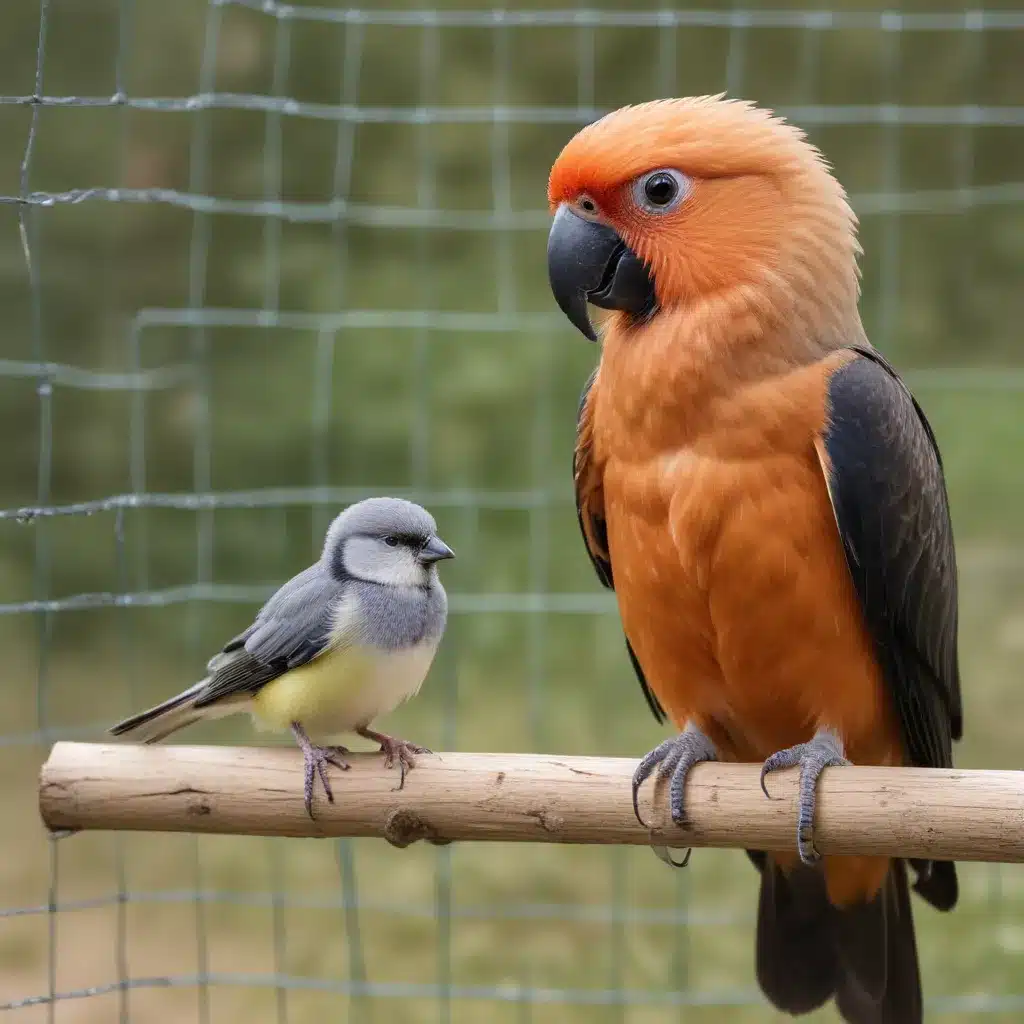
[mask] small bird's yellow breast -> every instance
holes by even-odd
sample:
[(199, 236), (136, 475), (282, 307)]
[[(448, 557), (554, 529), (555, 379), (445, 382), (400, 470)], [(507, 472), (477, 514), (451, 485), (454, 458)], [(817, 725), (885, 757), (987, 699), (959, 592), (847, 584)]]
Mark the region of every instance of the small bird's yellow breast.
[(373, 719), (390, 711), (417, 692), (430, 666), (437, 644), (431, 642), (400, 652), (390, 652), (353, 646), (330, 648), (311, 661), (286, 673), (265, 685), (253, 698), (251, 708), (257, 723), (271, 728), (285, 730), (294, 722), (300, 723), (314, 741), (324, 740), (369, 724)]

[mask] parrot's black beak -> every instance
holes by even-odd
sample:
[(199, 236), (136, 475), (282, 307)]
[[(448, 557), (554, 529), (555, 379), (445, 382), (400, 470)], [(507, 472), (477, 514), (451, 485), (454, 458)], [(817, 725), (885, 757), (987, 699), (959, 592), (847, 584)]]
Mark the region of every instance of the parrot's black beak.
[(588, 302), (601, 308), (625, 311), (638, 317), (648, 315), (656, 306), (654, 283), (643, 263), (610, 226), (582, 218), (563, 203), (554, 217), (548, 240), (548, 265), (551, 290), (560, 307), (572, 324), (591, 341), (597, 340), (587, 309)]
[(420, 550), (418, 556), (420, 561), (424, 564), (431, 564), (441, 560), (450, 559), (455, 557), (454, 551), (438, 537), (434, 536), (427, 541)]

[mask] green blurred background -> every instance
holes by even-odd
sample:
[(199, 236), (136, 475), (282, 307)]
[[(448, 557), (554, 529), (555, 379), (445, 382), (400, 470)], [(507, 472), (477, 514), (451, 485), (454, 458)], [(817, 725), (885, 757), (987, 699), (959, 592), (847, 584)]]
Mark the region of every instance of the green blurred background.
[[(420, 697), (385, 724), (436, 749), (552, 751), (639, 756), (660, 737), (627, 665), (613, 606), (594, 580), (578, 537), (568, 478), (576, 398), (597, 353), (560, 318), (545, 284), (545, 174), (563, 142), (597, 111), (658, 96), (726, 90), (793, 114), (825, 151), (862, 215), (865, 323), (873, 340), (905, 373), (934, 424), (945, 457), (960, 557), (966, 729), (959, 765), (1022, 769), (1024, 626), (1024, 369), (1019, 356), (1024, 243), (1024, 11), (1005, 6), (982, 17), (948, 3), (909, 2), (884, 18), (863, 4), (779, 10), (707, 3), (698, 11), (636, 1), (568, 9), (523, 1), (507, 16), (458, 2), (305, 8), (199, 0), (49, 0), (39, 69), (40, 3), (8, 0), (0, 14), (0, 196), (0, 250), (0, 507), (10, 510), (145, 495), (85, 513), (0, 523), (0, 1005), (22, 1022), (401, 1021), (768, 1022), (752, 981), (754, 875), (740, 852), (697, 851), (687, 872), (671, 872), (644, 850), (488, 846), (394, 850), (381, 844), (85, 834), (48, 848), (34, 807), (37, 770), (55, 737), (98, 737), (109, 722), (194, 680), (210, 652), (244, 625), (264, 595), (315, 557), (326, 523), (346, 501), (373, 493), (404, 493), (427, 503), (460, 557), (444, 570), (454, 612), (442, 652)], [(956, 914), (916, 909), (930, 1019), (1016, 1021), (1024, 1016), (1024, 873), (1013, 867), (966, 865)], [(194, 728), (182, 741), (255, 742), (246, 721)], [(56, 991), (80, 998), (22, 1005)]]

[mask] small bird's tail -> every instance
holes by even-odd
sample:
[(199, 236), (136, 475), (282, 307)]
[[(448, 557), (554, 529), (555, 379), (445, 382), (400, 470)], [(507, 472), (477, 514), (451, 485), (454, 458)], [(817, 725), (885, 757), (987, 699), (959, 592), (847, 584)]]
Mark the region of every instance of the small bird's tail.
[(921, 1024), (924, 1017), (915, 934), (905, 864), (894, 859), (884, 885), (873, 901), (844, 909), (835, 908), (828, 900), (822, 872), (800, 864), (785, 873), (769, 858), (752, 852), (751, 857), (761, 868), (762, 879), (757, 921), (756, 958), (758, 983), (775, 1008), (795, 1016), (809, 1013), (834, 997), (841, 1016), (849, 1024)]
[(183, 692), (158, 705), (122, 721), (110, 728), (110, 734), (138, 743), (154, 743), (187, 726), (207, 716), (206, 709), (196, 710), (195, 701), (208, 681), (204, 679)]

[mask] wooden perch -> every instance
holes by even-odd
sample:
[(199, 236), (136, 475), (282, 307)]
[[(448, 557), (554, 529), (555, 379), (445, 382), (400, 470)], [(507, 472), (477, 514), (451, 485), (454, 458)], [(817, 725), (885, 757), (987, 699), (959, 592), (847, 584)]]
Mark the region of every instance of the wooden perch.
[[(318, 783), (312, 821), (303, 808), (301, 754), (290, 748), (109, 745), (57, 742), (41, 771), (40, 811), (49, 829), (139, 830), (307, 837), (381, 837), (400, 847), (420, 839), (436, 842), (473, 840), (755, 848), (792, 850), (795, 843), (797, 770), (770, 775), (768, 800), (759, 788), (757, 765), (701, 764), (692, 771), (686, 790), (690, 827), (677, 829), (668, 818), (666, 787), (646, 783), (641, 794), (641, 813), (655, 828), (648, 831), (634, 817), (630, 797), (634, 759), (462, 753), (421, 754), (402, 791), (397, 791), (397, 771), (385, 769), (379, 753), (354, 754), (349, 772), (330, 769), (335, 802), (328, 804)], [(820, 781), (816, 841), (821, 853), (889, 855), (970, 861), (1024, 862), (1024, 772), (843, 767), (826, 769)]]

